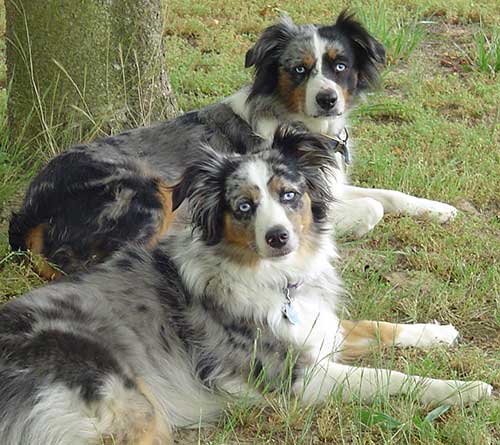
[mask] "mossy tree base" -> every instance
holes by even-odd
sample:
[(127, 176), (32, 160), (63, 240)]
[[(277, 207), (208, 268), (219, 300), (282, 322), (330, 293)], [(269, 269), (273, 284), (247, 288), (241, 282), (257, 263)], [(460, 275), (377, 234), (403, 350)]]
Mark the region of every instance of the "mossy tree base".
[(146, 124), (153, 121), (172, 117), (175, 113), (175, 104), (164, 63), (164, 50), (162, 40), (163, 13), (160, 0), (71, 0), (32, 1), (28, 0), (6, 0), (7, 42), (7, 73), (11, 88), (8, 102), (9, 124), (12, 135), (27, 141), (35, 139), (51, 143), (51, 148), (57, 150), (58, 136), (70, 129), (77, 131), (80, 137)]

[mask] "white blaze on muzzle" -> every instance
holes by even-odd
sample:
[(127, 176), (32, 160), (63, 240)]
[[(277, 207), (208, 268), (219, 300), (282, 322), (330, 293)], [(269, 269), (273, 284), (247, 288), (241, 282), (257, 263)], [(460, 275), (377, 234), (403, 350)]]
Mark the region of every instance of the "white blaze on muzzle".
[(260, 199), (256, 210), (255, 219), (255, 237), (258, 253), (263, 256), (274, 256), (277, 252), (276, 248), (271, 247), (267, 240), (269, 232), (280, 227), (284, 229), (288, 235), (287, 243), (282, 247), (283, 251), (292, 252), (298, 247), (298, 237), (282, 203), (279, 202), (279, 198), (273, 195), (269, 189), (269, 184), (272, 174), (269, 170), (265, 162), (259, 160), (248, 164), (247, 176), (250, 183), (259, 187), (260, 193)]
[[(313, 39), (313, 45), (315, 53), (316, 63), (307, 81), (306, 89), (305, 112), (309, 117), (316, 117), (333, 114), (336, 115), (343, 114), (345, 110), (345, 100), (342, 89), (334, 80), (330, 79), (323, 74), (323, 57), (327, 50), (326, 47), (327, 42), (315, 33)], [(330, 110), (323, 109), (318, 103), (318, 94), (333, 91), (337, 98), (335, 106)]]

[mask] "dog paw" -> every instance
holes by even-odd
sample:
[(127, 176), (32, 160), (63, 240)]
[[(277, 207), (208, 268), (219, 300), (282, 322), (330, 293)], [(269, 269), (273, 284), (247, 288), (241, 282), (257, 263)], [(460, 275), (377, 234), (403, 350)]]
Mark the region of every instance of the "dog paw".
[(437, 344), (453, 345), (458, 341), (459, 333), (453, 325), (440, 325), (437, 323), (430, 323), (428, 324), (421, 324), (403, 325), (401, 326), (397, 340), (398, 346), (416, 347), (425, 349)]
[(442, 204), (442, 207), (439, 212), (436, 212), (436, 217), (437, 221), (441, 223), (445, 223), (454, 219), (455, 219), (458, 213), (458, 210), (454, 207), (450, 205), (446, 204)]
[(474, 403), (492, 396), (493, 386), (481, 381), (469, 381), (471, 382), (448, 380), (433, 380), (426, 387), (421, 397), (422, 403), (429, 405), (436, 405), (445, 404), (458, 405)]
[(419, 213), (421, 216), (425, 216), (430, 218), (440, 223), (445, 223), (454, 219), (458, 215), (458, 210), (454, 207), (448, 204), (443, 203), (434, 201), (427, 201)]
[(437, 323), (433, 324), (426, 324), (420, 340), (424, 346), (430, 346), (436, 344), (444, 344), (451, 345), (455, 344), (458, 340), (459, 336), (459, 332), (454, 326), (450, 324), (446, 325), (440, 325)]

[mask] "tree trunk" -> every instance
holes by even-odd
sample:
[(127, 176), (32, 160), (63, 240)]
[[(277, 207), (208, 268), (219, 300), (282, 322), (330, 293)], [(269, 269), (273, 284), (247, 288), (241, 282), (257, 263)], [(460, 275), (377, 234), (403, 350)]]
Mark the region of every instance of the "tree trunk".
[(113, 132), (123, 128), (144, 125), (156, 120), (174, 117), (175, 103), (165, 68), (162, 38), (163, 13), (160, 0), (5, 0), (7, 28), (7, 73), (11, 88), (8, 100), (8, 117), (12, 135), (25, 141), (42, 138), (56, 152), (63, 134), (67, 144), (68, 128), (80, 138), (104, 132)]

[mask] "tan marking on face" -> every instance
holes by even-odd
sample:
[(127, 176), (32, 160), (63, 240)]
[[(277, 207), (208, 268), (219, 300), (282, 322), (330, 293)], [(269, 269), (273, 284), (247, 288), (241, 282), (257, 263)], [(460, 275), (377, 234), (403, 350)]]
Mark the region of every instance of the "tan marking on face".
[(156, 231), (147, 244), (147, 248), (153, 248), (162, 238), (165, 235), (175, 219), (175, 212), (172, 211), (172, 189), (167, 184), (160, 180), (158, 182), (158, 192), (157, 194), (162, 206), (161, 213)]
[(344, 100), (344, 104), (345, 102), (346, 106), (350, 104), (352, 98), (351, 94), (348, 90), (347, 88), (341, 88), (342, 93)]
[(244, 224), (240, 224), (236, 221), (231, 213), (227, 212), (224, 215), (224, 234), (226, 241), (230, 243), (235, 244), (240, 247), (247, 248), (254, 242), (254, 236), (253, 232), (249, 227)]
[(316, 61), (316, 60), (313, 54), (307, 53), (309, 54), (304, 55), (303, 59), (302, 60), (303, 65), (308, 69), (311, 69), (314, 65)]
[(238, 222), (230, 212), (226, 212), (224, 215), (224, 237), (228, 247), (226, 254), (231, 257), (232, 260), (242, 265), (249, 266), (255, 266), (260, 259), (254, 247), (255, 245), (255, 229), (253, 223), (244, 221)]
[(249, 199), (254, 203), (258, 202), (260, 198), (260, 191), (258, 186), (252, 185), (245, 185), (247, 186), (242, 186), (240, 189), (240, 193), (242, 197)]
[(289, 184), (281, 177), (277, 176), (273, 176), (270, 181), (268, 185), (268, 187), (272, 194), (279, 196), (281, 192), (289, 187)]
[(338, 54), (338, 53), (337, 49), (333, 48), (329, 48), (327, 51), (327, 55), (330, 60), (333, 61), (337, 58)]
[(310, 232), (313, 220), (310, 195), (305, 192), (302, 198), (303, 206), (290, 217), (295, 230), (297, 230), (300, 235), (300, 241), (299, 250), (300, 254), (304, 259), (316, 253), (318, 246), (316, 236)]
[(53, 280), (63, 276), (62, 272), (54, 268), (43, 255), (44, 245), (44, 237), (46, 226), (41, 224), (28, 231), (25, 240), (26, 248), (33, 254), (35, 254), (31, 259), (35, 270), (41, 277), (47, 280)]
[(278, 90), (281, 97), (291, 112), (298, 113), (303, 112), (305, 101), (306, 86), (306, 82), (302, 82), (301, 84), (295, 85), (291, 78), (289, 73), (282, 69), (280, 70), (278, 81)]
[(343, 332), (344, 338), (341, 348), (340, 359), (345, 362), (350, 362), (368, 353), (373, 350), (373, 346), (379, 344), (385, 347), (392, 346), (399, 335), (401, 330), (400, 325), (386, 322), (372, 321), (358, 321), (342, 320), (341, 327)]

